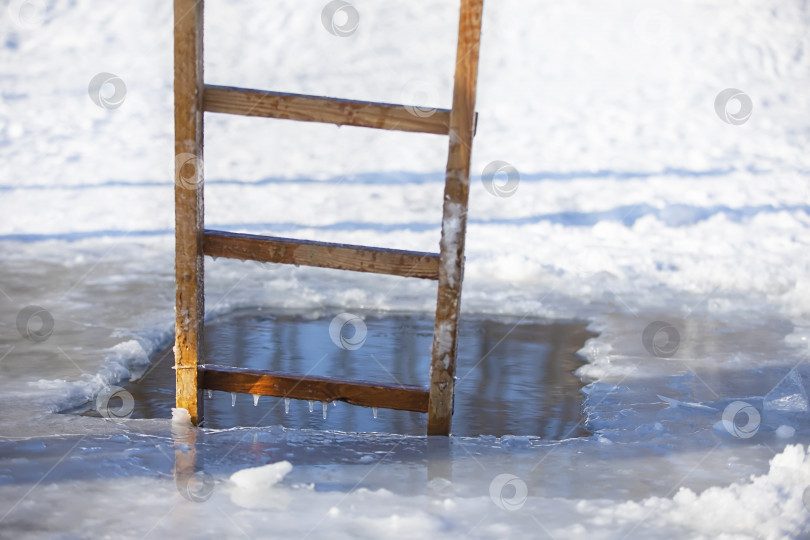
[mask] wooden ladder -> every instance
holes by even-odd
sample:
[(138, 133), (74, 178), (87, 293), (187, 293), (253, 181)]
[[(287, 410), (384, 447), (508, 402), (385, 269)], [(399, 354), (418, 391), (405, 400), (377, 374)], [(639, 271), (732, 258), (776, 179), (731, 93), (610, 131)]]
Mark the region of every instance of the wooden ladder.
[[(208, 85), (203, 80), (203, 0), (174, 0), (175, 204), (176, 339), (175, 343), (176, 407), (187, 409), (195, 426), (203, 420), (203, 389), (329, 402), (337, 399), (361, 406), (428, 412), (427, 435), (449, 435), (453, 410), (454, 382), (469, 188), (471, 149), (476, 119), (474, 111), (483, 0), (461, 0), (452, 110), (440, 109), (425, 117), (413, 114), (414, 107)], [(224, 113), (446, 135), (450, 136), (443, 204), (442, 235), (438, 254), (232, 233), (204, 229), (203, 192), (203, 112)], [(438, 293), (432, 349), (429, 387), (393, 385), (227, 367), (203, 363), (201, 358), (204, 324), (204, 255), (277, 263), (301, 265), (438, 280)]]

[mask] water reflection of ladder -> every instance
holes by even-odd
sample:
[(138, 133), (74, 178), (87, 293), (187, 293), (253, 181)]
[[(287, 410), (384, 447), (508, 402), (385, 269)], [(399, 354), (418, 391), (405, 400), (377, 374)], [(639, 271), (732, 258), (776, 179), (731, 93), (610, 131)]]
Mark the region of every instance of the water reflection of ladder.
[[(176, 332), (175, 355), (177, 407), (187, 408), (195, 425), (203, 419), (203, 389), (330, 402), (339, 400), (358, 405), (429, 413), (427, 435), (449, 435), (452, 416), (460, 298), (463, 270), (471, 149), (476, 119), (474, 110), (483, 0), (461, 0), (460, 16), (452, 108), (427, 115), (415, 107), (205, 85), (203, 78), (203, 0), (174, 0), (175, 94)], [(439, 254), (203, 230), (203, 112), (224, 113), (448, 135), (450, 140), (444, 193), (442, 229)], [(438, 293), (432, 349), (429, 387), (394, 385), (251, 370), (208, 364), (201, 358), (204, 317), (204, 255), (386, 274), (438, 280)]]

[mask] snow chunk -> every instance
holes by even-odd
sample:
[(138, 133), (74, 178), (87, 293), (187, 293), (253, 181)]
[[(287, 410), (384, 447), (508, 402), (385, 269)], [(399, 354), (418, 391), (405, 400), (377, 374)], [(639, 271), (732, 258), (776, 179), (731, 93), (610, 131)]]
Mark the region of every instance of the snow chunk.
[(191, 425), (191, 418), (189, 412), (184, 408), (172, 408), (172, 423), (180, 425)]
[(259, 490), (269, 488), (281, 481), (292, 469), (292, 465), (287, 460), (258, 467), (242, 469), (231, 475), (230, 480), (239, 487), (254, 490)]
[(238, 506), (249, 509), (284, 509), (290, 504), (291, 496), (287, 490), (281, 489), (275, 486), (292, 470), (292, 466), (287, 460), (258, 467), (242, 469), (231, 475), (230, 480), (235, 486), (230, 492), (231, 501)]
[(778, 438), (792, 438), (795, 434), (795, 428), (787, 425), (782, 425), (777, 428), (775, 433)]

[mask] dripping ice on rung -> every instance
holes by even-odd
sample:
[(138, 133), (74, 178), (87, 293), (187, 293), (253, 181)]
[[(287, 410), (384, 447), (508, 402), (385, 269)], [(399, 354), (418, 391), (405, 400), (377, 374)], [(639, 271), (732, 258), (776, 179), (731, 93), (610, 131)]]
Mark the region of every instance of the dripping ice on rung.
[(312, 413), (314, 409), (314, 402), (313, 400), (309, 400), (308, 404), (309, 406), (309, 412)]
[(232, 407), (234, 407), (236, 403), (237, 395), (235, 392), (231, 392), (231, 397)]
[(253, 398), (254, 406), (257, 406), (259, 401), (260, 395), (253, 395)]
[(213, 391), (210, 389), (208, 389), (207, 392), (207, 396), (210, 400), (213, 396)]
[(378, 415), (378, 408), (376, 407), (372, 407), (373, 418), (376, 419), (377, 419)]
[(324, 420), (327, 419), (327, 412), (328, 402), (322, 402), (322, 408), (323, 418)]
[(288, 414), (290, 409), (290, 398), (286, 398), (285, 396), (284, 400), (284, 404), (285, 414)]

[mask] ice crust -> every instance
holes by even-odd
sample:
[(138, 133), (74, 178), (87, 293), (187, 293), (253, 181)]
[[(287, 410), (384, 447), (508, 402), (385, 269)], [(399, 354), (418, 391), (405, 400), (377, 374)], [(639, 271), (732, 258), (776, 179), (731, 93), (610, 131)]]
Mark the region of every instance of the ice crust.
[[(155, 0), (109, 4), (84, 0), (48, 3), (39, 23), (22, 29), (4, 4), (0, 108), (0, 236), (0, 533), (14, 538), (188, 536), (229, 537), (365, 537), (748, 538), (800, 538), (810, 536), (808, 445), (810, 313), (808, 182), (810, 37), (807, 11), (801, 4), (758, 1), (737, 7), (713, 0), (688, 3), (485, 3), (462, 308), (466, 313), (502, 317), (579, 318), (600, 334), (583, 347), (584, 414), (591, 437), (552, 442), (533, 437), (451, 439), (447, 455), (428, 453), (424, 438), (272, 429), (193, 430), (184, 410), (165, 411), (158, 420), (117, 420), (52, 414), (94, 401), (101, 392), (141, 374), (174, 336), (172, 34), (172, 3)], [(438, 137), (206, 114), (206, 224), (211, 228), (433, 252), (439, 249), (447, 139)], [(361, 18), (356, 34), (342, 39), (322, 26), (323, 2), (278, 1), (271, 10), (234, 2), (206, 4), (206, 80), (210, 83), (375, 101), (451, 107), (456, 3), (353, 3)], [(322, 315), (356, 308), (430, 313), (436, 306), (434, 282), (206, 259), (207, 318), (247, 306)], [(127, 97), (119, 109), (105, 111), (88, 98), (88, 81), (98, 72), (113, 72), (127, 82)], [(22, 307), (43, 305), (55, 318), (54, 334), (42, 343), (21, 338), (15, 320)], [(744, 125), (728, 125), (713, 110), (717, 94), (736, 86), (752, 98), (754, 113)], [(507, 160), (521, 173), (518, 188), (511, 197), (495, 197), (482, 186), (481, 171), (494, 160)], [(658, 320), (679, 328), (679, 352), (669, 359), (654, 355), (641, 344), (644, 328)], [(210, 499), (197, 503), (176, 483), (176, 464), (196, 455), (197, 477)], [(753, 435), (734, 429), (749, 416), (723, 417), (739, 401), (760, 415)], [(461, 214), (452, 206), (444, 224), (448, 242), (454, 243)], [(499, 497), (491, 497), (493, 480), (511, 474)], [(519, 482), (525, 483), (527, 499), (512, 504)], [(446, 346), (451, 337), (440, 327), (439, 342)]]

